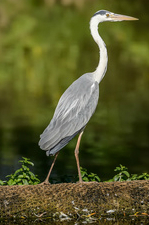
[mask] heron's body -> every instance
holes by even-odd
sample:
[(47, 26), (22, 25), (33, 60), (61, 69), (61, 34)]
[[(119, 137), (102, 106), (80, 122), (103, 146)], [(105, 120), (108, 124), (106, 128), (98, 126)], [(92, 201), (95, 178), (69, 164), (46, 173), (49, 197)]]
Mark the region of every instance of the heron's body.
[[(80, 133), (76, 147), (75, 152), (79, 176), (79, 181), (82, 182), (80, 170), (79, 161), (78, 155), (80, 142), (83, 131), (86, 125), (95, 111), (98, 102), (99, 94), (99, 83), (103, 78), (106, 72), (108, 60), (106, 45), (102, 39), (99, 35), (98, 30), (98, 25), (100, 22), (109, 21), (135, 20), (136, 18), (126, 16), (112, 13), (108, 11), (104, 10), (100, 10), (94, 14), (90, 21), (90, 26), (91, 34), (94, 40), (97, 44), (99, 48), (100, 52), (100, 58), (99, 63), (95, 71), (91, 73), (87, 73), (83, 75), (71, 84), (61, 97), (56, 108), (54, 115), (50, 123), (40, 137), (39, 145), (42, 150), (45, 150), (47, 155), (54, 155), (56, 154), (54, 162), (55, 162), (58, 153), (63, 147), (67, 145), (70, 140), (79, 133)], [(47, 183), (54, 164), (53, 162), (50, 170), (48, 175), (45, 181)]]
[(64, 92), (59, 101), (57, 106), (53, 117), (49, 125), (46, 129), (41, 136), (40, 145), (42, 149), (47, 151), (46, 155), (53, 155), (61, 149), (66, 145), (67, 145), (70, 140), (81, 131), (82, 131), (88, 122), (95, 110), (98, 102), (99, 92), (99, 86), (97, 82), (93, 78), (92, 74), (85, 74), (79, 78), (71, 84), (68, 89)]

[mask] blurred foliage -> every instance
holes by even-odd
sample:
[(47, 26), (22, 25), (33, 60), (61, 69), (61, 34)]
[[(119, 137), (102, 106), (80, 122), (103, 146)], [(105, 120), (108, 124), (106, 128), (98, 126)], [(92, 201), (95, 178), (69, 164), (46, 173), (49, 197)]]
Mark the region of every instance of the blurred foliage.
[[(139, 21), (134, 22), (112, 23), (104, 23), (99, 25), (99, 32), (107, 45), (109, 58), (108, 70), (106, 75), (100, 86), (100, 101), (95, 114), (88, 125), (82, 141), (82, 148), (86, 150), (80, 153), (84, 167), (91, 166), (94, 172), (96, 167), (100, 166), (105, 168), (102, 176), (108, 172), (106, 168), (115, 165), (123, 158), (124, 163), (130, 164), (137, 173), (140, 167), (143, 171), (147, 169), (149, 153), (148, 151), (149, 145), (149, 65), (149, 32), (147, 32), (149, 20), (148, 12), (149, 8), (148, 0), (123, 1), (109, 0), (20, 0), (1, 0), (0, 3), (0, 147), (0, 163), (3, 163), (3, 157), (7, 162), (17, 156), (26, 154), (27, 157), (33, 157), (40, 162), (40, 169), (46, 165), (48, 169), (48, 159), (44, 158), (43, 153), (39, 150), (37, 146), (39, 135), (51, 119), (56, 105), (61, 95), (70, 84), (81, 75), (88, 71), (92, 71), (96, 68), (98, 61), (98, 52), (97, 47), (90, 35), (89, 24), (90, 17), (98, 10), (105, 9), (118, 13), (125, 14), (139, 18)], [(65, 160), (72, 160), (69, 149), (73, 149), (75, 144), (75, 139), (65, 149), (66, 154), (59, 156), (60, 164)], [(43, 162), (40, 161), (42, 157)]]

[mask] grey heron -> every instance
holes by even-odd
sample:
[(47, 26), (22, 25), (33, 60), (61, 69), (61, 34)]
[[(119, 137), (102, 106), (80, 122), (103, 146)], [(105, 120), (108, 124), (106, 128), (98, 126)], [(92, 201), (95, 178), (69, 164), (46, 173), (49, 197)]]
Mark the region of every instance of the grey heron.
[(106, 72), (107, 68), (108, 58), (106, 46), (104, 42), (100, 36), (98, 32), (98, 25), (99, 23), (108, 21), (112, 22), (116, 21), (133, 20), (137, 20), (137, 18), (132, 17), (113, 13), (106, 10), (100, 10), (95, 13), (91, 18), (90, 23), (90, 28), (91, 34), (94, 40), (97, 44), (99, 48), (100, 52), (100, 58), (99, 63), (95, 71), (90, 73), (86, 73), (80, 77), (69, 86), (63, 94), (60, 99), (55, 110), (53, 117), (50, 123), (44, 131), (40, 136), (39, 145), (41, 149), (46, 151), (47, 156), (51, 155), (55, 155), (55, 157), (52, 164), (46, 179), (43, 183), (49, 183), (49, 177), (57, 157), (60, 150), (69, 143), (72, 138), (79, 134), (79, 135), (75, 150), (75, 155), (77, 166), (79, 178), (79, 182), (82, 182), (79, 160), (79, 148), (82, 135), (85, 128), (88, 122), (95, 111), (98, 102), (99, 94), (99, 84), (103, 78)]

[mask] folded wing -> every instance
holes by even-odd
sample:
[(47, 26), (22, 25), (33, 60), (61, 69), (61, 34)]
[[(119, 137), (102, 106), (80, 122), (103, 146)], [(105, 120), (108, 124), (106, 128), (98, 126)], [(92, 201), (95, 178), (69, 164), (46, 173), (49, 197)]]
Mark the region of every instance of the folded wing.
[(97, 82), (93, 81), (92, 77), (87, 74), (85, 74), (78, 79), (74, 82), (72, 84), (63, 94), (60, 99), (56, 108), (53, 118), (48, 126), (41, 135), (39, 143), (40, 148), (47, 151), (46, 155), (53, 155), (61, 149), (66, 145), (67, 145), (70, 140), (81, 131), (82, 131), (93, 114), (96, 108), (98, 102), (99, 94), (99, 86)]

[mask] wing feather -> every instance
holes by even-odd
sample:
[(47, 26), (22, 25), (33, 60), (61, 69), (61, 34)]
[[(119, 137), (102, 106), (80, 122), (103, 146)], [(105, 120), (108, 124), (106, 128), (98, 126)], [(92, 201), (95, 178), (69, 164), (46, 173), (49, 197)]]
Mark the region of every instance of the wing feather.
[(94, 112), (96, 108), (98, 102), (99, 92), (99, 87), (98, 83), (93, 80), (93, 78), (85, 74), (73, 83), (64, 93), (61, 97), (55, 110), (54, 115), (50, 123), (43, 133), (41, 134), (39, 144), (42, 149), (48, 151), (46, 155), (54, 154), (62, 148), (79, 132), (84, 128)]

